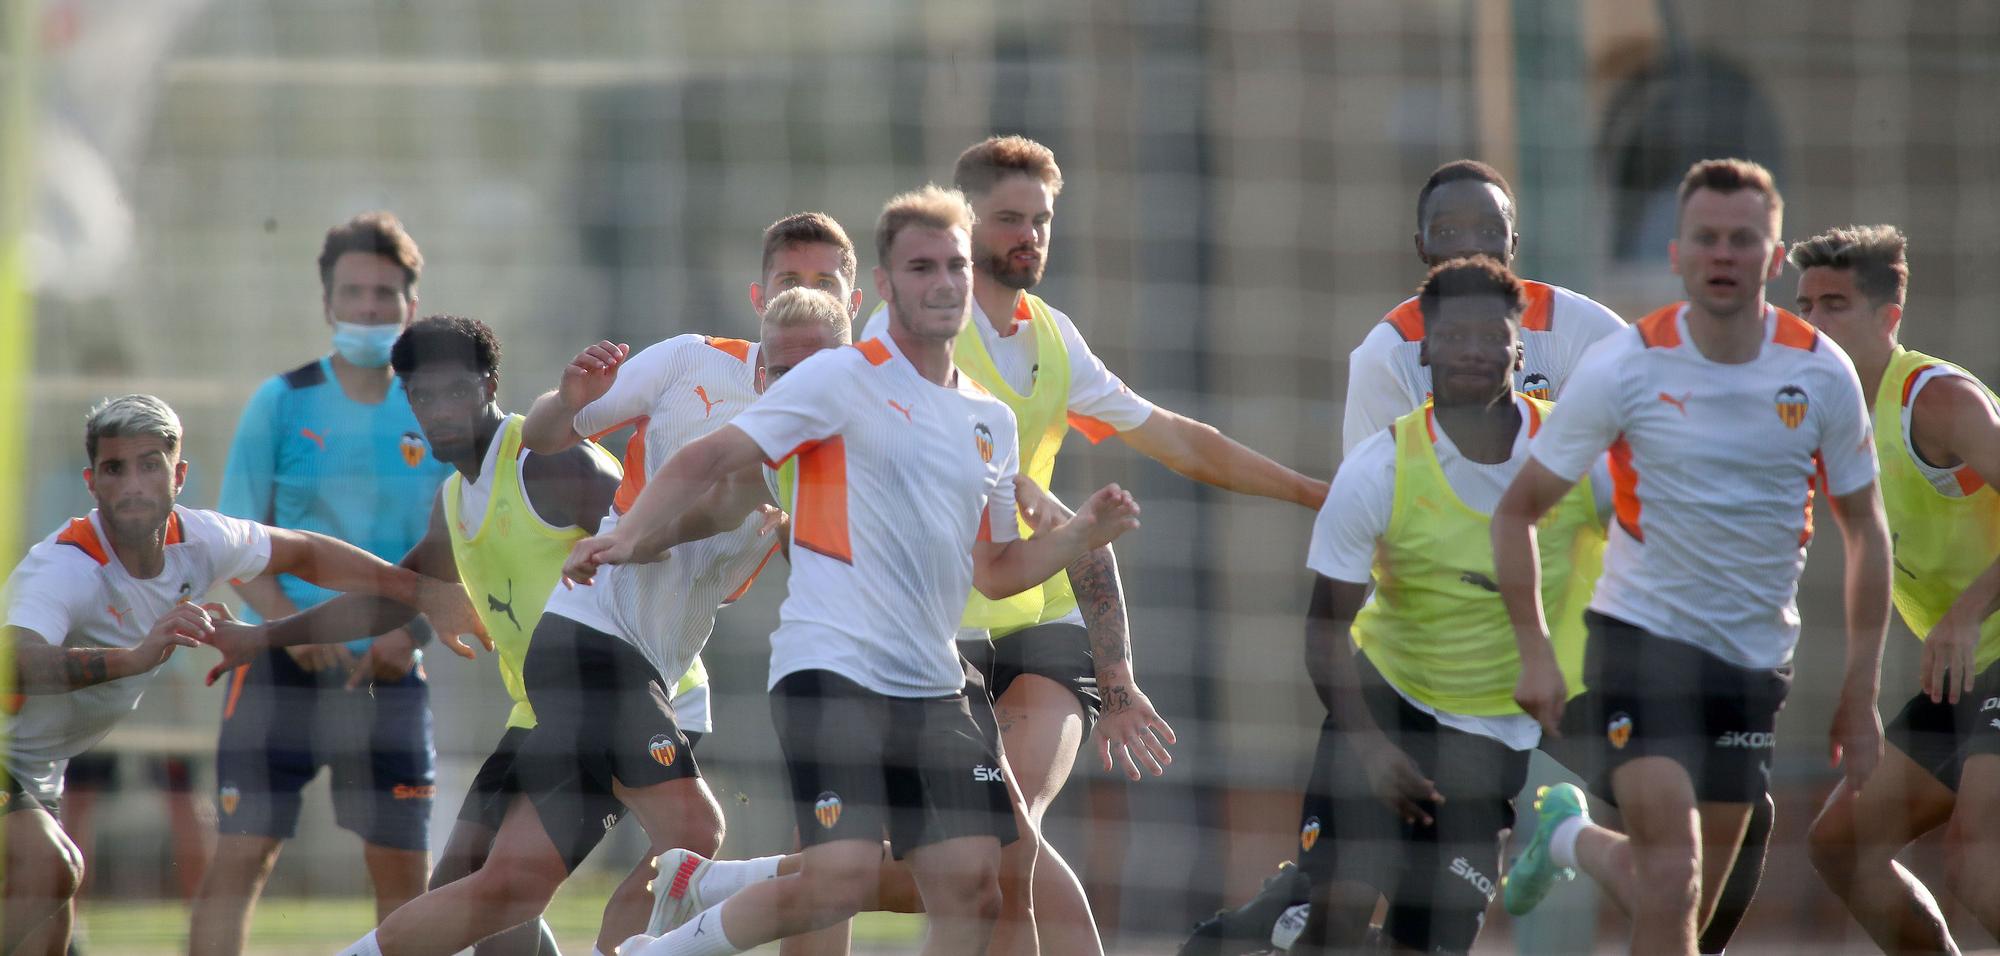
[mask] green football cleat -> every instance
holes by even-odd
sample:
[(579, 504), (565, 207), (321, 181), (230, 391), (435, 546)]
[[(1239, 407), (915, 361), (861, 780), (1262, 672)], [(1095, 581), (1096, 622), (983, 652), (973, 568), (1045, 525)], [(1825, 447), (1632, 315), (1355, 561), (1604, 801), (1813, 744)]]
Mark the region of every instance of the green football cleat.
[(1556, 827), (1565, 820), (1581, 816), (1587, 820), (1586, 797), (1580, 789), (1571, 784), (1561, 783), (1538, 788), (1534, 805), (1537, 815), (1537, 825), (1531, 840), (1502, 879), (1502, 892), (1505, 908), (1513, 916), (1525, 916), (1541, 902), (1558, 879), (1567, 880), (1574, 878), (1574, 869), (1557, 865), (1550, 855), (1549, 844)]

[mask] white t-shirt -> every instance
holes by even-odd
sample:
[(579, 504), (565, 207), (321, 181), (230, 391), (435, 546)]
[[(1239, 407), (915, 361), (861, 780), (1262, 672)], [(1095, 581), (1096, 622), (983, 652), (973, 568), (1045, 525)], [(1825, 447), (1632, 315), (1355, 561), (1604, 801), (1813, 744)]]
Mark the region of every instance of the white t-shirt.
[[(1395, 500), (1397, 453), (1394, 431), (1385, 429), (1359, 443), (1342, 461), (1313, 527), (1307, 565), (1314, 572), (1340, 582), (1370, 584), (1379, 539), (1388, 533)], [(1463, 456), (1442, 426), (1437, 429), (1433, 448), (1451, 491), (1472, 510), (1490, 515), (1527, 458), (1533, 414), (1521, 398), (1515, 398), (1524, 418), (1508, 460), (1498, 463), (1475, 462)], [(1527, 715), (1473, 716), (1438, 710), (1397, 688), (1397, 693), (1418, 710), (1434, 715), (1441, 725), (1491, 738), (1517, 750), (1532, 749), (1540, 740), (1539, 725)], [(1601, 516), (1611, 513), (1610, 483), (1602, 459), (1592, 473), (1592, 488)]]
[[(1418, 362), (1425, 324), (1414, 297), (1389, 312), (1351, 353), (1343, 430), (1343, 454), (1351, 453), (1358, 443), (1392, 424), (1395, 419), (1421, 405), (1431, 392), (1430, 370)], [(1626, 327), (1622, 319), (1601, 304), (1572, 291), (1544, 283), (1523, 280), (1528, 306), (1522, 317), (1523, 368), (1516, 373), (1515, 389), (1545, 400), (1557, 400), (1583, 354), (1600, 339)]]
[[(609, 566), (599, 570), (591, 586), (555, 589), (544, 609), (629, 642), (653, 664), (670, 687), (690, 667), (712, 633), (716, 609), (740, 596), (780, 545), (775, 536), (759, 535), (762, 518), (754, 513), (729, 532), (674, 547), (664, 559), (655, 563)], [(649, 477), (680, 449), (728, 423), (755, 400), (756, 343), (686, 333), (650, 346), (622, 364), (611, 390), (576, 414), (573, 427), (579, 435), (595, 436), (632, 423), (636, 428), (624, 454), (624, 476), (610, 514), (601, 522), (598, 534), (608, 533), (637, 498)], [(708, 729), (683, 722), (684, 729)]]
[(1983, 481), (1966, 461), (1949, 468), (1940, 467), (1927, 462), (1915, 448), (1912, 424), (1912, 417), (1917, 397), (1926, 386), (1940, 378), (1959, 377), (1978, 385), (1978, 381), (1954, 368), (1944, 365), (1932, 365), (1918, 372), (1903, 398), (1900, 413), (1905, 454), (1913, 466), (1939, 494), (1949, 498), (1965, 497), (1983, 486)]
[[(257, 577), (269, 563), (271, 543), (264, 526), (213, 512), (176, 506), (168, 522), (163, 571), (148, 580), (131, 577), (120, 563), (96, 511), (71, 521), (32, 548), (7, 581), (7, 625), (32, 632), (48, 643), (69, 648), (129, 648), (139, 645), (159, 619), (181, 601), (198, 601), (220, 583)], [(10, 723), (7, 769), (24, 789), (53, 801), (62, 791), (62, 773), (70, 758), (89, 749), (136, 706), (156, 670), (63, 693), (24, 695), (22, 708)]]
[(799, 457), (793, 516), (790, 588), (772, 644), (771, 685), (790, 673), (814, 669), (829, 670), (889, 697), (929, 697), (962, 691), (963, 671), (953, 640), (974, 580), (972, 550), (977, 540), (1011, 541), (1017, 534), (1013, 481), (1018, 469), (1016, 423), (1008, 407), (961, 374), (952, 388), (923, 379), (888, 335), (814, 357), (784, 377), (733, 423), (755, 441), (772, 466)]
[(1609, 449), (1617, 517), (1591, 607), (1668, 639), (1690, 643), (1742, 668), (1769, 669), (1789, 662), (1800, 631), (1795, 592), (1811, 532), (1811, 499), (1815, 474), (1835, 497), (1855, 493), (1874, 481), (1877, 470), (1868, 411), (1853, 365), (1839, 347), (1797, 316), (1766, 306), (1766, 342), (1757, 358), (1742, 364), (1720, 364), (1704, 358), (1688, 335), (1684, 305), (1665, 308), (1593, 349), (1568, 381), (1563, 398), (1531, 445), (1531, 455), (1559, 476), (1576, 479)]

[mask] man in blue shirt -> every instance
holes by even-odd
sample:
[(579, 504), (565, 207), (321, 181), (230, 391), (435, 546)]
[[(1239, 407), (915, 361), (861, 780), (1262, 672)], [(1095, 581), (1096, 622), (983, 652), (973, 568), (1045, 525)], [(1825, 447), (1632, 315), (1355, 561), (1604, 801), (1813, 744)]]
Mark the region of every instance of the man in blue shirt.
[[(411, 625), (374, 639), (276, 649), (234, 672), (226, 683), (217, 762), (219, 844), (192, 911), (190, 953), (241, 954), (252, 908), (286, 840), (296, 833), (301, 791), (323, 765), (331, 769), (336, 824), (360, 836), (380, 918), (424, 891), (428, 872), (428, 822), (434, 796), (434, 751), (427, 685), (417, 649), (430, 635), (420, 617)], [(422, 254), (393, 214), (371, 212), (329, 230), (319, 257), (324, 317), (332, 334), (333, 352), (262, 383), (243, 412), (224, 474), (218, 510), (233, 516), (327, 534), (395, 562), (424, 534), (431, 502), (449, 466), (434, 459), (389, 363), (390, 347), (415, 314)], [(273, 619), (319, 603), (332, 594), (293, 576), (238, 582), (239, 593), (259, 618)]]

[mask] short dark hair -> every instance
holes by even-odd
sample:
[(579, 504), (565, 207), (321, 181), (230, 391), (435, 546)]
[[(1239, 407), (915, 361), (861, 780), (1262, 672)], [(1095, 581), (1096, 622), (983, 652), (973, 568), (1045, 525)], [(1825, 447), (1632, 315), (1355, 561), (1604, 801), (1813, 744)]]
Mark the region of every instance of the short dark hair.
[(1801, 271), (1816, 267), (1826, 267), (1853, 272), (1856, 287), (1873, 305), (1904, 304), (1908, 283), (1907, 238), (1893, 225), (1839, 227), (1798, 243), (1791, 248), (1788, 258)]
[(398, 376), (406, 379), (421, 365), (442, 362), (457, 363), (483, 376), (497, 372), (501, 362), (501, 347), (493, 330), (484, 323), (468, 317), (453, 315), (433, 315), (412, 322), (393, 344), (389, 362)]
[(821, 244), (834, 246), (840, 250), (841, 273), (851, 288), (856, 284), (858, 263), (855, 248), (841, 224), (823, 212), (800, 212), (783, 217), (771, 224), (764, 232), (760, 280), (768, 276), (773, 257), (783, 249), (800, 245)]
[(324, 295), (330, 297), (334, 266), (344, 253), (359, 252), (380, 255), (395, 262), (404, 272), (406, 293), (417, 284), (423, 265), (423, 259), (416, 243), (393, 213), (379, 211), (361, 214), (327, 231), (317, 262)]
[(1022, 136), (1011, 135), (990, 137), (966, 149), (957, 159), (953, 174), (953, 185), (968, 196), (983, 196), (1007, 175), (1026, 175), (1039, 179), (1048, 187), (1052, 195), (1059, 195), (1063, 186), (1062, 174), (1052, 151), (1047, 146)]
[(1677, 208), (1683, 210), (1692, 194), (1701, 188), (1725, 194), (1747, 189), (1762, 194), (1775, 221), (1782, 223), (1783, 201), (1770, 171), (1762, 165), (1750, 160), (1738, 158), (1704, 159), (1693, 164), (1685, 175), (1678, 189)]
[(1525, 286), (1514, 273), (1495, 259), (1481, 254), (1448, 260), (1432, 269), (1417, 290), (1418, 306), (1427, 323), (1435, 319), (1442, 301), (1447, 297), (1490, 295), (1501, 298), (1508, 303), (1507, 318), (1516, 322), (1526, 309)]
[(1460, 159), (1440, 165), (1429, 177), (1420, 191), (1417, 202), (1417, 221), (1421, 229), (1429, 199), (1436, 190), (1447, 183), (1459, 181), (1474, 181), (1489, 184), (1499, 189), (1507, 200), (1510, 209), (1517, 207), (1515, 195), (1503, 175), (1495, 168), (1485, 163), (1470, 159)]

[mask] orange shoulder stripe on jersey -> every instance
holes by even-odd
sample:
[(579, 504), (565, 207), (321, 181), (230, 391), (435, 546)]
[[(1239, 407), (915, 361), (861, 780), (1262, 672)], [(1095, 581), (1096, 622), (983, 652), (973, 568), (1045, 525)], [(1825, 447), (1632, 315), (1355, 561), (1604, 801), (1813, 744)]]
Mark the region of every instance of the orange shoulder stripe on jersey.
[(1803, 506), (1804, 520), (1803, 529), (1799, 539), (1801, 549), (1809, 544), (1814, 534), (1813, 513), (1813, 503), (1816, 487), (1828, 488), (1828, 478), (1824, 461), (1819, 451), (1813, 452), (1814, 472), (1807, 480)]
[(1810, 323), (1800, 317), (1781, 308), (1775, 308), (1777, 315), (1773, 343), (1806, 351), (1816, 351), (1819, 340), (1819, 333)]
[(1521, 328), (1526, 331), (1550, 331), (1553, 326), (1554, 287), (1537, 281), (1523, 280), (1526, 306), (1521, 319)]
[(1614, 509), (1617, 522), (1634, 540), (1643, 543), (1644, 537), (1640, 522), (1641, 504), (1636, 492), (1639, 476), (1632, 462), (1632, 450), (1622, 433), (1609, 449), (1609, 470), (1613, 484)]
[(623, 457), (623, 476), (614, 496), (614, 508), (621, 515), (628, 512), (644, 489), (647, 480), (646, 455), (646, 433), (650, 418), (642, 415), (630, 421), (634, 428), (632, 436), (628, 439)]
[(184, 539), (184, 531), (178, 513), (170, 513), (166, 526), (164, 540), (164, 545), (173, 545), (183, 543)]
[(1429, 440), (1435, 445), (1438, 436), (1435, 421), (1434, 406), (1427, 403), (1424, 408), (1426, 428)]
[(799, 546), (851, 565), (853, 560), (848, 513), (848, 491), (843, 437), (836, 436), (814, 443), (799, 454), (793, 523), (793, 542)]
[(1405, 341), (1421, 341), (1425, 335), (1425, 324), (1417, 299), (1412, 298), (1397, 306), (1384, 317), (1383, 321), (1392, 326)]
[(760, 562), (741, 585), (721, 602), (725, 605), (732, 604), (743, 596), (751, 587), (774, 555), (778, 554), (782, 543), (782, 539), (773, 541), (772, 545)]
[(1091, 444), (1097, 444), (1117, 434), (1118, 430), (1109, 424), (1099, 419), (1072, 411), (1067, 413), (1067, 419), (1070, 426), (1085, 436)]
[(1906, 379), (1901, 390), (1901, 405), (1908, 407), (1916, 384), (1925, 371), (1937, 367), (1935, 363), (1926, 363), (1913, 370)]
[(751, 343), (745, 340), (710, 336), (704, 336), (706, 344), (735, 358), (740, 362), (748, 362)]
[(1681, 304), (1676, 303), (1657, 310), (1643, 318), (1634, 325), (1646, 346), (1650, 348), (1677, 348), (1681, 343), (1677, 320)]
[(94, 527), (87, 518), (73, 518), (56, 539), (56, 543), (74, 547), (86, 554), (101, 566), (109, 565), (109, 556)]
[(1528, 431), (1531, 439), (1536, 435), (1543, 422), (1543, 416), (1540, 408), (1533, 402), (1526, 403), (1528, 415)]
[(871, 365), (879, 366), (888, 362), (892, 356), (887, 346), (877, 339), (869, 339), (852, 346), (861, 352)]

